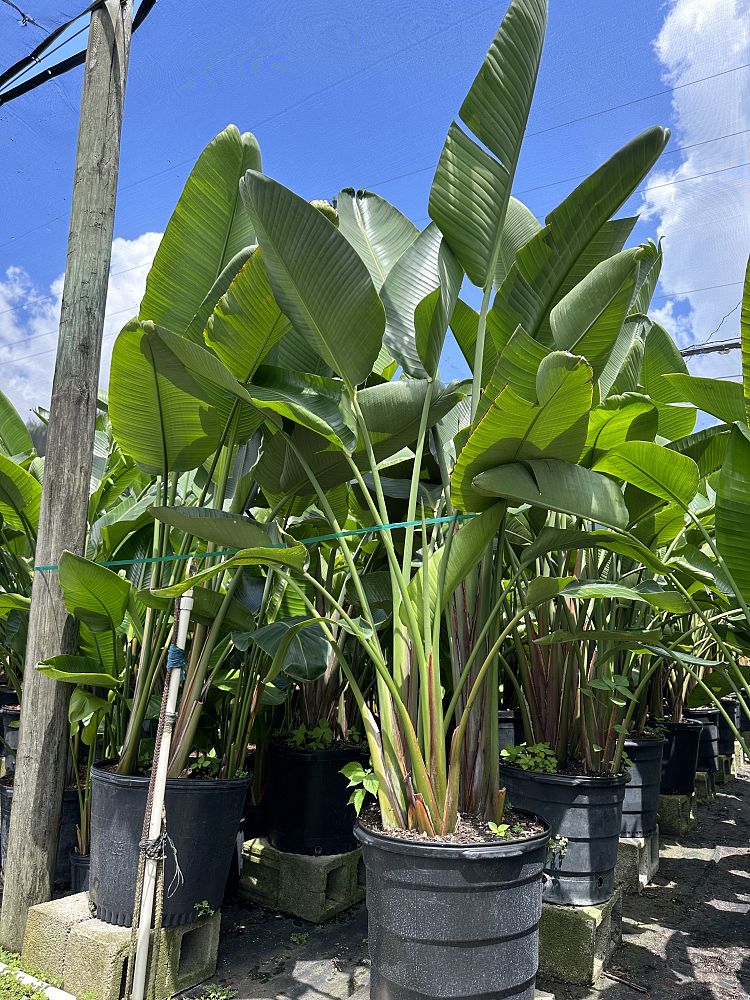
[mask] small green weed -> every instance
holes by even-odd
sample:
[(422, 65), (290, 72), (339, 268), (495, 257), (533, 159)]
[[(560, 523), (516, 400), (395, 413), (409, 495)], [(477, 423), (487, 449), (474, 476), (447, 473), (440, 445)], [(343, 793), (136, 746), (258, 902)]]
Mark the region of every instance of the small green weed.
[(525, 744), (509, 747), (501, 750), (501, 757), (504, 763), (518, 767), (524, 770), (539, 773), (556, 773), (558, 764), (555, 754), (548, 743), (539, 743), (529, 746)]
[(196, 997), (195, 1000), (234, 1000), (237, 996), (237, 990), (231, 987), (217, 984), (207, 984)]
[(203, 900), (193, 905), (198, 919), (202, 919), (210, 917), (214, 915), (215, 911), (210, 905), (207, 900)]
[(309, 934), (305, 932), (300, 932), (298, 933), (292, 933), (290, 936), (290, 940), (293, 944), (298, 945), (302, 945), (306, 943), (309, 938)]

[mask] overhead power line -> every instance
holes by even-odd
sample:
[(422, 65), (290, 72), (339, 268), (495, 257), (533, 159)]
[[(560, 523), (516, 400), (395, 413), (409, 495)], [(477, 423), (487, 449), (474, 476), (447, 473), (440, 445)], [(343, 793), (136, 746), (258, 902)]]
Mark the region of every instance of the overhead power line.
[(719, 353), (724, 354), (741, 348), (741, 340), (733, 340), (731, 341), (719, 342), (712, 344), (704, 343), (693, 345), (680, 351), (682, 357), (689, 357)]
[(21, 26), (34, 25), (42, 30), (46, 30), (33, 16), (25, 12), (11, 0), (2, 0), (3, 3), (17, 13), (20, 18), (20, 22)]

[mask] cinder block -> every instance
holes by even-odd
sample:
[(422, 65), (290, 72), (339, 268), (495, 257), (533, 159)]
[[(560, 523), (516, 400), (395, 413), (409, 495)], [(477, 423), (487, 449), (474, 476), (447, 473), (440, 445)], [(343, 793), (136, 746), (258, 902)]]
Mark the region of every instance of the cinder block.
[[(750, 731), (742, 731), (741, 735), (745, 745), (750, 750)], [(746, 754), (743, 754), (745, 762), (750, 761), (750, 757)]]
[(724, 786), (728, 784), (736, 777), (736, 772), (732, 774), (732, 767), (734, 758), (733, 755), (719, 755), (718, 762), (718, 770), (714, 776), (716, 785)]
[[(85, 994), (99, 1000), (119, 1000), (125, 987), (131, 939), (131, 929), (111, 925), (92, 917), (88, 907), (88, 895), (83, 893), (30, 908), (21, 960), (46, 976), (62, 982), (64, 989), (77, 996)], [(165, 1000), (208, 979), (215, 973), (219, 944), (220, 916), (218, 912), (198, 922), (161, 931), (156, 979), (156, 1000)]]
[(711, 803), (716, 797), (716, 776), (714, 772), (706, 771), (699, 771), (696, 773), (695, 786), (695, 792), (698, 802), (703, 803)]
[[(370, 1000), (370, 993), (369, 984), (359, 988), (355, 993), (351, 994), (348, 1000)], [(551, 993), (537, 989), (535, 992), (535, 1000), (555, 1000), (555, 996)]]
[(691, 795), (660, 795), (659, 799), (658, 814), (659, 829), (661, 833), (674, 836), (684, 836), (694, 827), (697, 821), (697, 796), (695, 792)]
[(59, 981), (63, 979), (64, 962), (69, 936), (74, 926), (92, 917), (87, 894), (82, 893), (33, 906), (28, 912), (21, 957), (22, 965), (33, 969), (48, 980)]
[(615, 871), (615, 884), (621, 887), (624, 894), (636, 894), (641, 892), (653, 879), (659, 868), (659, 835), (658, 827), (656, 832), (646, 837), (638, 838), (621, 838), (618, 847), (618, 856)]
[(541, 973), (552, 978), (574, 985), (592, 985), (597, 981), (606, 967), (612, 954), (621, 942), (621, 926), (622, 918), (621, 891), (617, 888), (612, 897), (604, 904), (588, 907), (577, 907), (543, 903), (540, 927), (539, 956)]
[(281, 852), (272, 847), (264, 837), (245, 842), (243, 853), (243, 873), (240, 879), (238, 892), (241, 897), (258, 904), (316, 923), (320, 923), (347, 909), (365, 897), (365, 873), (361, 849), (343, 854), (324, 856), (310, 856)]
[(738, 740), (735, 744), (735, 748), (732, 769), (733, 776), (737, 777), (739, 772), (745, 765), (745, 758), (743, 749), (741, 744)]

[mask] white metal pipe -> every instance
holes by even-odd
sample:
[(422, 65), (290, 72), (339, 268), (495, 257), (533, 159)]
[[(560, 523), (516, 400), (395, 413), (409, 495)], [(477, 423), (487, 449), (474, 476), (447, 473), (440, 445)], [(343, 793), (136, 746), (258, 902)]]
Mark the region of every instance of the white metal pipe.
[[(180, 681), (180, 669), (169, 670), (166, 716), (159, 753), (153, 795), (148, 840), (154, 840), (160, 835), (173, 727), (172, 719), (176, 710)], [(145, 988), (157, 869), (157, 861), (147, 857), (145, 864), (131, 1000), (143, 1000)], [(193, 605), (192, 590), (188, 590), (181, 598), (175, 645), (184, 650), (186, 645), (190, 616)]]

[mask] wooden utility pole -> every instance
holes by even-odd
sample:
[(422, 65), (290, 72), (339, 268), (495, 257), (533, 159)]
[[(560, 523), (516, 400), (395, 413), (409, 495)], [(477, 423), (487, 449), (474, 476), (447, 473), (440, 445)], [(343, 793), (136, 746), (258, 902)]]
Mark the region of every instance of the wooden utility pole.
[[(92, 12), (85, 67), (68, 247), (35, 562), (37, 566), (57, 564), (62, 551), (84, 552), (102, 338), (113, 234), (122, 119), (132, 23), (132, 0), (106, 0)], [(67, 771), (69, 686), (46, 678), (35, 668), (38, 662), (55, 654), (76, 652), (76, 626), (63, 603), (56, 572), (34, 573), (23, 688), (23, 705), (0, 924), (0, 941), (8, 950), (21, 951), (28, 907), (51, 898), (62, 797)]]

